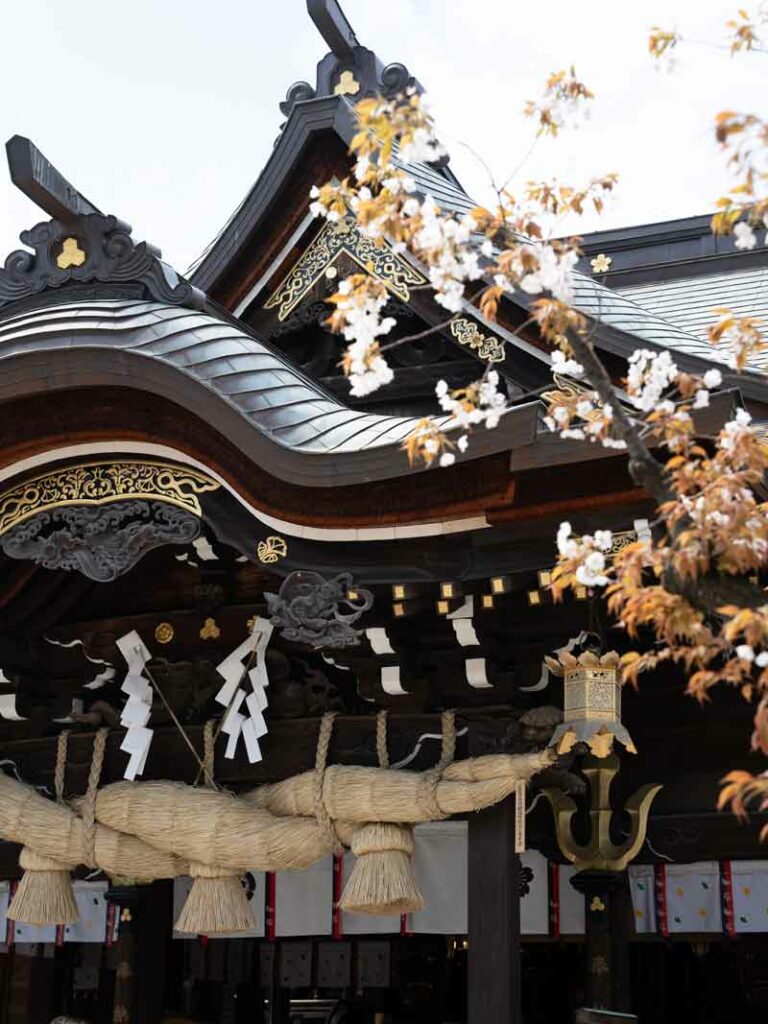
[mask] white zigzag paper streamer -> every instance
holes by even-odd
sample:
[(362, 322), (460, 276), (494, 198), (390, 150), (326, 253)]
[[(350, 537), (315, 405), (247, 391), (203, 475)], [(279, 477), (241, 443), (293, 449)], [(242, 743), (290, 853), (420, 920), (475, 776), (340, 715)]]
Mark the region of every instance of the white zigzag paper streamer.
[(117, 640), (117, 645), (127, 664), (127, 673), (121, 688), (128, 696), (121, 715), (121, 724), (126, 727), (126, 733), (120, 749), (130, 755), (124, 774), (124, 778), (132, 781), (143, 772), (154, 732), (146, 726), (151, 714), (152, 698), (152, 688), (149, 682), (143, 675), (144, 668), (151, 655), (137, 632), (133, 630)]
[[(249, 762), (254, 764), (262, 759), (259, 740), (268, 730), (263, 713), (268, 703), (266, 689), (269, 683), (266, 667), (265, 654), (273, 629), (272, 625), (267, 619), (257, 618), (250, 634), (245, 641), (241, 644), (217, 666), (217, 671), (225, 681), (215, 699), (227, 709), (221, 730), (229, 737), (224, 757), (234, 759), (240, 735), (243, 737)], [(251, 687), (250, 694), (240, 685), (245, 673), (245, 664), (252, 656), (256, 656), (254, 666), (247, 672)]]

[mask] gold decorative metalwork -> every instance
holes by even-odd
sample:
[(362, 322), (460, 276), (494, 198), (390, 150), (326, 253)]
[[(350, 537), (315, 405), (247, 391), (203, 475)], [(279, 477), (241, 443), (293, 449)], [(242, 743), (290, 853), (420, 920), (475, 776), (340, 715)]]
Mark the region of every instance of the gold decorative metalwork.
[(559, 651), (559, 660), (545, 657), (545, 664), (553, 674), (564, 677), (564, 721), (556, 728), (550, 743), (560, 755), (567, 753), (578, 743), (587, 743), (595, 758), (607, 758), (612, 750), (615, 738), (631, 753), (637, 753), (630, 735), (621, 722), (621, 680), (618, 652), (612, 651), (600, 657), (589, 651), (582, 652), (578, 658), (566, 651)]
[(271, 535), (264, 540), (260, 541), (257, 547), (257, 558), (264, 564), (274, 564), (280, 559), (286, 557), (288, 549), (286, 540), (281, 537), (276, 535)]
[(218, 483), (201, 472), (173, 464), (132, 460), (116, 461), (101, 461), (74, 465), (30, 479), (0, 494), (0, 535), (40, 512), (73, 505), (100, 505), (112, 502), (136, 499), (158, 500), (179, 507), (201, 517), (200, 494), (218, 489)]
[(219, 638), (221, 634), (221, 631), (214, 618), (210, 617), (205, 619), (204, 623), (199, 633), (200, 638), (204, 640), (214, 640)]
[(328, 269), (343, 254), (348, 255), (363, 269), (378, 279), (401, 300), (407, 302), (410, 297), (409, 287), (428, 283), (423, 275), (411, 266), (386, 243), (379, 247), (355, 227), (354, 220), (349, 218), (336, 223), (326, 223), (278, 287), (265, 303), (264, 309), (278, 308), (278, 320), (284, 321)]
[(156, 641), (161, 644), (166, 644), (173, 640), (175, 633), (173, 625), (167, 622), (162, 622), (155, 627), (154, 636)]
[(612, 262), (612, 257), (606, 255), (606, 254), (601, 253), (597, 255), (590, 261), (592, 269), (594, 274), (607, 273), (610, 269)]
[(504, 343), (496, 336), (483, 334), (474, 321), (464, 317), (457, 317), (451, 323), (450, 328), (452, 334), (460, 344), (464, 345), (477, 352), (479, 357), (493, 363), (504, 361), (506, 353)]
[(61, 250), (56, 258), (56, 264), (59, 269), (68, 269), (71, 267), (79, 267), (85, 262), (87, 255), (85, 251), (81, 249), (77, 239), (73, 237), (68, 237), (64, 239)]
[(360, 84), (355, 78), (353, 72), (349, 70), (343, 71), (337, 84), (334, 89), (334, 95), (357, 95), (361, 88)]
[(622, 845), (616, 845), (611, 838), (611, 823), (614, 812), (610, 800), (611, 783), (619, 770), (619, 759), (613, 754), (605, 764), (590, 758), (583, 770), (590, 786), (590, 810), (591, 834), (588, 844), (577, 843), (573, 837), (572, 824), (577, 808), (575, 801), (560, 789), (552, 788), (543, 790), (553, 809), (558, 846), (563, 854), (578, 870), (623, 871), (639, 852), (645, 840), (651, 803), (662, 787), (658, 784), (646, 784), (637, 789), (627, 801), (624, 810), (629, 819), (629, 837)]

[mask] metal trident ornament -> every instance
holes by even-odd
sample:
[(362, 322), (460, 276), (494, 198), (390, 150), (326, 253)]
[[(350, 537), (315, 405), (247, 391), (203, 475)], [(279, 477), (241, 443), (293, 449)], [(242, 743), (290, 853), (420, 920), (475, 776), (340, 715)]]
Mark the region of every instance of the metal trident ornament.
[(589, 757), (583, 770), (590, 787), (590, 803), (589, 816), (591, 827), (591, 836), (588, 843), (580, 844), (574, 838), (572, 828), (573, 818), (578, 808), (573, 799), (557, 788), (543, 790), (553, 809), (556, 835), (560, 851), (578, 870), (623, 871), (639, 852), (645, 840), (649, 812), (653, 800), (662, 787), (658, 784), (644, 784), (626, 802), (625, 809), (630, 821), (630, 835), (622, 845), (617, 845), (611, 840), (610, 827), (614, 812), (610, 800), (610, 790), (612, 782), (619, 769), (618, 757), (614, 754), (600, 761)]

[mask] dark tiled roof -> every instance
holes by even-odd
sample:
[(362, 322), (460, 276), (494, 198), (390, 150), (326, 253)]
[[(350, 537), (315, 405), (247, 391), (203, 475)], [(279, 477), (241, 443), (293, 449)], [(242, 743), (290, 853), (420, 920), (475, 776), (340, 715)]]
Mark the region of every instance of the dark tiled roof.
[[(691, 335), (704, 341), (712, 359), (718, 359), (717, 350), (712, 350), (707, 341), (707, 327), (717, 319), (713, 311), (716, 307), (730, 307), (737, 316), (751, 316), (759, 318), (768, 326), (768, 265), (723, 273), (630, 286), (621, 289), (621, 294)], [(755, 358), (755, 366), (765, 371), (768, 357), (764, 354)]]
[[(374, 414), (350, 409), (236, 322), (217, 318), (209, 313), (140, 300), (86, 299), (12, 315), (0, 322), (0, 398), (11, 377), (22, 372), (18, 356), (34, 356), (40, 366), (56, 356), (77, 351), (78, 372), (104, 375), (109, 370), (111, 382), (159, 391), (183, 405), (203, 387), (208, 395), (197, 414), (207, 418), (226, 404), (231, 426), (233, 411), (240, 445), (252, 459), (263, 458), (265, 441), (269, 442), (268, 460), (278, 466), (277, 475), (303, 479), (329, 473), (339, 482), (403, 475), (408, 469), (399, 445), (417, 423), (417, 418)], [(468, 457), (477, 457), (533, 441), (535, 430), (535, 402), (509, 412), (495, 431), (479, 431)], [(311, 457), (312, 468), (291, 473), (297, 455)], [(167, 393), (162, 382), (168, 382), (175, 393)], [(324, 469), (313, 461), (322, 454)], [(78, 386), (69, 377), (62, 386)]]

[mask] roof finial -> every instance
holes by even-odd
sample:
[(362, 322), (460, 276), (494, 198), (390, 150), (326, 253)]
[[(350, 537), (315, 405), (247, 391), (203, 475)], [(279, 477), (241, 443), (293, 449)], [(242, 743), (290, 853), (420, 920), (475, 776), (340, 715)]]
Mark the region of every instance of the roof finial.
[(79, 216), (100, 212), (97, 207), (87, 200), (52, 164), (29, 139), (16, 135), (6, 142), (6, 150), (11, 179), (16, 186), (51, 217), (65, 223)]
[(339, 58), (349, 58), (352, 54), (354, 48), (360, 45), (353, 29), (337, 0), (307, 0), (308, 13), (334, 55)]

